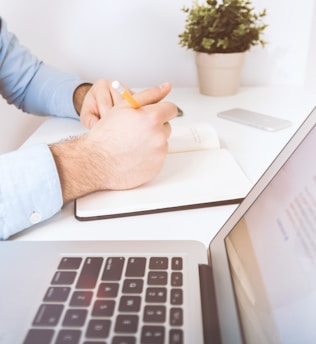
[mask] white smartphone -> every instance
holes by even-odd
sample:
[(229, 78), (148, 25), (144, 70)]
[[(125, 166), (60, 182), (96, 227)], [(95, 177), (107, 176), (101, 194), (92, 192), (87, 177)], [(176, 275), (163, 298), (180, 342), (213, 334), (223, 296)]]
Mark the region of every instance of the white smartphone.
[(236, 108), (218, 113), (218, 116), (229, 120), (257, 128), (268, 131), (275, 131), (283, 129), (289, 127), (292, 123), (288, 120), (283, 119), (266, 115), (261, 113), (255, 112), (240, 108)]

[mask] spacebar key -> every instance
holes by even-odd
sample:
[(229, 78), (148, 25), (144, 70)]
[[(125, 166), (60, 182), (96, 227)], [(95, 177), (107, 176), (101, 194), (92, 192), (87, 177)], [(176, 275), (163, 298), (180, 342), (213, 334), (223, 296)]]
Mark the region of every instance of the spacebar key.
[(81, 272), (77, 282), (76, 288), (81, 289), (90, 289), (95, 287), (103, 260), (103, 258), (99, 257), (87, 257), (85, 261)]

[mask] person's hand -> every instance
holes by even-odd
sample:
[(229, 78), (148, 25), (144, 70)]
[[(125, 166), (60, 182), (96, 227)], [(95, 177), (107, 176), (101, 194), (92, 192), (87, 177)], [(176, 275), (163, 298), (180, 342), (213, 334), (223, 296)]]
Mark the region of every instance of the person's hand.
[(158, 86), (133, 95), (142, 108), (136, 109), (131, 108), (127, 101), (121, 99), (117, 104), (105, 111), (105, 115), (101, 117), (87, 133), (77, 139), (51, 146), (56, 163), (60, 178), (65, 202), (91, 192), (99, 190), (119, 190), (133, 188), (152, 180), (159, 172), (163, 164), (167, 151), (167, 141), (171, 132), (169, 121), (177, 115), (177, 108), (174, 104), (167, 102), (159, 102), (170, 92), (171, 86), (169, 83)]
[(147, 182), (153, 178), (161, 168), (167, 151), (167, 141), (171, 132), (169, 121), (177, 115), (176, 106), (170, 103), (164, 102), (158, 104), (156, 103), (170, 91), (170, 83), (165, 85), (145, 91), (134, 96), (137, 101), (142, 107), (135, 112), (125, 100), (118, 105), (114, 107), (92, 128), (91, 132), (87, 135), (85, 144), (89, 147), (94, 147), (91, 153), (95, 152), (99, 155), (106, 157), (106, 166), (102, 170), (110, 172), (101, 174), (99, 177), (100, 184), (98, 188), (107, 189), (125, 189), (132, 188)]
[[(122, 98), (120, 94), (115, 90), (111, 86), (111, 81), (103, 79), (96, 81), (93, 85), (84, 84), (81, 89), (82, 91), (80, 94), (80, 85), (78, 91), (78, 95), (81, 99), (81, 104), (77, 106), (77, 110), (80, 115), (80, 120), (83, 125), (89, 129), (90, 129), (116, 104), (122, 102)], [(74, 98), (76, 97), (76, 89)], [(84, 89), (85, 85), (86, 85), (86, 89)]]

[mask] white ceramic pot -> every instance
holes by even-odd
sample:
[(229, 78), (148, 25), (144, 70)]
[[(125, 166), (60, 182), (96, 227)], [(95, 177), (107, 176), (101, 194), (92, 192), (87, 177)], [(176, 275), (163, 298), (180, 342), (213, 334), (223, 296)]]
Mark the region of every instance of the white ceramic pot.
[(200, 93), (211, 96), (227, 96), (235, 94), (238, 92), (240, 85), (240, 81), (242, 69), (244, 62), (245, 54), (244, 52), (238, 53), (219, 53), (211, 54), (196, 52), (196, 62), (198, 74)]

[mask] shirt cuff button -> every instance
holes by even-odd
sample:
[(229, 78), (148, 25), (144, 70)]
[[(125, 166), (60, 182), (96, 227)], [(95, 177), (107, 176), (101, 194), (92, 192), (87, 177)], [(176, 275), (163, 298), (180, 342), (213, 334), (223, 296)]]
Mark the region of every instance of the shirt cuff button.
[(30, 217), (30, 222), (33, 224), (35, 224), (41, 221), (41, 214), (38, 212), (33, 212)]

